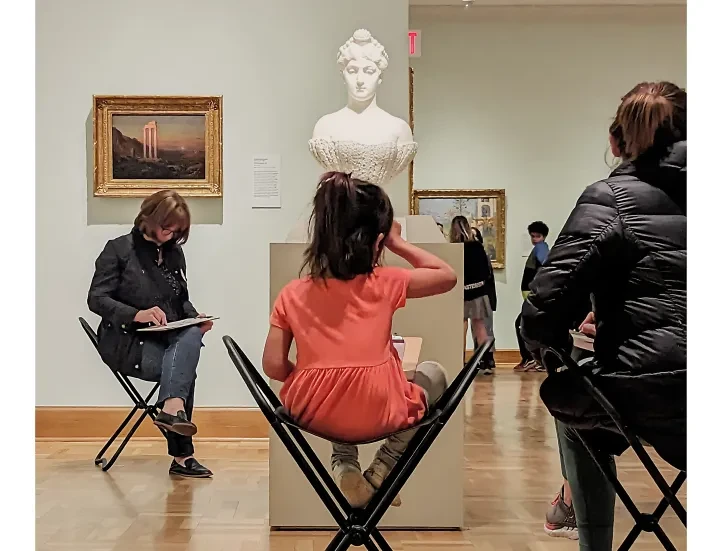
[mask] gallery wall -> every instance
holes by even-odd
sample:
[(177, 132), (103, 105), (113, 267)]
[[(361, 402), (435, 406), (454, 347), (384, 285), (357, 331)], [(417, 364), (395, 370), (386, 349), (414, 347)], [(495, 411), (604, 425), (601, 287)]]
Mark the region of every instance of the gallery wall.
[[(267, 327), (269, 292), (269, 243), (282, 241), (310, 199), (320, 172), (306, 146), (317, 118), (343, 106), (346, 92), (335, 64), (337, 49), (360, 27), (367, 27), (386, 48), (392, 60), (379, 95), (382, 107), (404, 118), (408, 112), (407, 57), (408, 2), (404, 0), (276, 0), (232, 2), (225, 0), (128, 0), (120, 4), (106, 0), (41, 0), (37, 3), (36, 142), (37, 165), (36, 244), (36, 404), (41, 405), (126, 405), (127, 399), (80, 329), (77, 316), (86, 316), (94, 325), (98, 319), (87, 311), (86, 297), (95, 259), (107, 241), (129, 230), (141, 200), (92, 198), (92, 94), (224, 95), (224, 199), (195, 199), (190, 202), (194, 224), (186, 250), (191, 297), (199, 310), (222, 317), (207, 338), (201, 361), (196, 404), (212, 406), (249, 406), (254, 404), (227, 357), (220, 338), (225, 334), (233, 335), (253, 360), (259, 361)], [(254, 154), (277, 154), (282, 156), (282, 210), (251, 210), (251, 160)], [(406, 181), (401, 177), (390, 192), (399, 211), (405, 211)]]
[(603, 9), (535, 8), (454, 10), (411, 8), (411, 28), (421, 30), (421, 57), (410, 60), (415, 72), (415, 133), (419, 146), (415, 171), (416, 189), (505, 189), (507, 198), (507, 269), (496, 272), (498, 305), (494, 323), (498, 349), (517, 349), (513, 323), (521, 307), (520, 285), (524, 262), (531, 247), (525, 228), (531, 220), (543, 219), (550, 226), (552, 243), (583, 189), (609, 172), (605, 159), (608, 128), (621, 96), (639, 81), (664, 79), (686, 85), (686, 34), (684, 8), (615, 8)]

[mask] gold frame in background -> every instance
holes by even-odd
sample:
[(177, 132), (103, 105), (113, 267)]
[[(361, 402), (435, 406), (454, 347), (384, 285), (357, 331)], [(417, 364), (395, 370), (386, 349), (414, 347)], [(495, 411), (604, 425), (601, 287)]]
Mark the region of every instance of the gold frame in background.
[(458, 190), (413, 190), (412, 194), (413, 202), (413, 207), (412, 214), (419, 214), (419, 199), (436, 198), (467, 199), (485, 198), (496, 199), (498, 202), (498, 212), (495, 217), (497, 221), (497, 245), (501, 245), (496, 247), (496, 260), (492, 261), (492, 267), (495, 269), (504, 269), (506, 264), (506, 203), (505, 190), (501, 189), (462, 189)]
[[(408, 71), (409, 75), (409, 125), (413, 135), (414, 129), (414, 69), (410, 66)], [(414, 211), (413, 195), (414, 177), (414, 162), (413, 158), (409, 165), (408, 172), (408, 210), (411, 215)]]
[[(94, 197), (146, 197), (162, 189), (172, 189), (184, 196), (203, 197), (222, 197), (222, 96), (98, 96), (93, 98)], [(113, 165), (112, 142), (112, 115), (170, 115), (205, 114), (205, 159), (206, 177), (202, 179), (155, 179), (151, 180), (131, 179), (113, 179), (112, 174)]]

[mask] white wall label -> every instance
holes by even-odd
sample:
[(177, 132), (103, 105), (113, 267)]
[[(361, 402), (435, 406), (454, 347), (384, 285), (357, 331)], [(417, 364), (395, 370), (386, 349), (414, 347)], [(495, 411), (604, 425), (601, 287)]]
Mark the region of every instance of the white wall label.
[(253, 157), (253, 189), (252, 208), (281, 208), (281, 156), (277, 154), (275, 155), (257, 155)]
[(409, 53), (409, 57), (421, 57), (421, 30), (408, 30)]

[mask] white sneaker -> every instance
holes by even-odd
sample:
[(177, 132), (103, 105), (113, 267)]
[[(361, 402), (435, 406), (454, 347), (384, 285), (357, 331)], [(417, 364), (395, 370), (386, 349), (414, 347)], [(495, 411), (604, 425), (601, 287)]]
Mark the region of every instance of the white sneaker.
[[(381, 485), (390, 472), (391, 469), (384, 463), (378, 459), (374, 459), (369, 467), (364, 474), (364, 478), (369, 482), (371, 486), (377, 490)], [(400, 507), (402, 502), (401, 501), (400, 495), (396, 495), (392, 503), (392, 507)]]
[(375, 490), (362, 474), (359, 468), (352, 465), (342, 463), (333, 468), (333, 472), (334, 480), (344, 496), (353, 508), (362, 508), (368, 503), (375, 493)]

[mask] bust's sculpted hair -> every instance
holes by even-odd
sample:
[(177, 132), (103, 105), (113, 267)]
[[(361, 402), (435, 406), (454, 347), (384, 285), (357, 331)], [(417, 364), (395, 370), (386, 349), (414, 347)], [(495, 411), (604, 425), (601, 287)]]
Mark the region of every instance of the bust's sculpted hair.
[(377, 40), (373, 38), (369, 31), (365, 29), (360, 29), (354, 32), (353, 36), (340, 47), (337, 58), (337, 64), (342, 72), (351, 60), (358, 59), (368, 59), (377, 65), (378, 69), (382, 72), (388, 67), (389, 59), (384, 47)]

